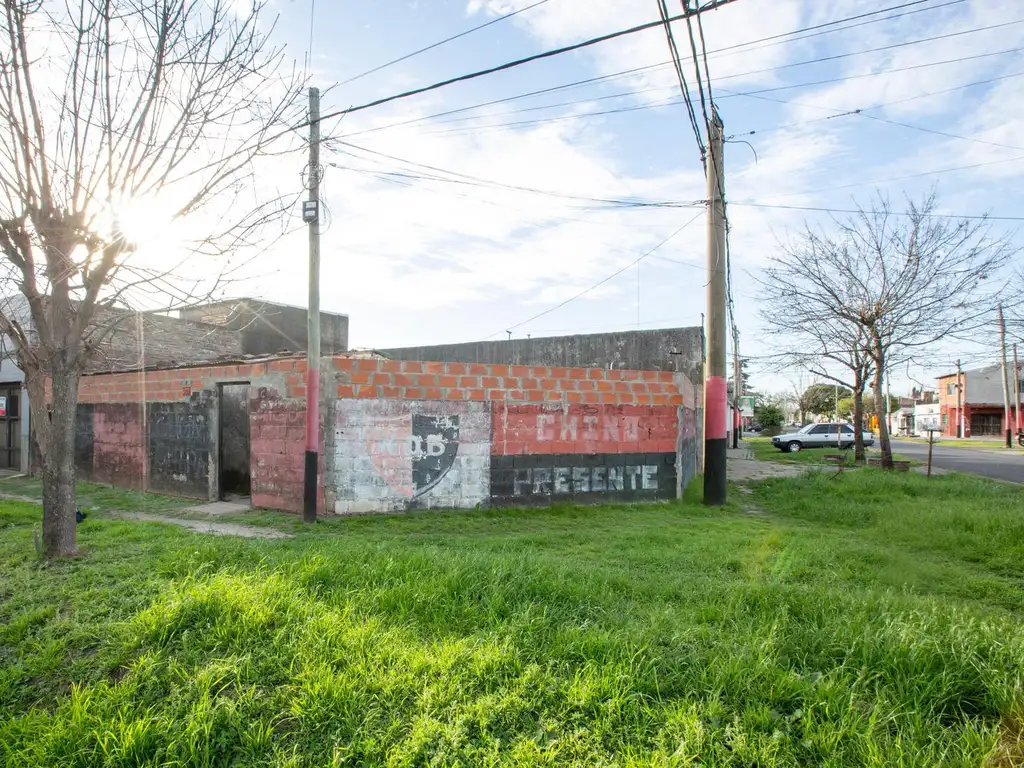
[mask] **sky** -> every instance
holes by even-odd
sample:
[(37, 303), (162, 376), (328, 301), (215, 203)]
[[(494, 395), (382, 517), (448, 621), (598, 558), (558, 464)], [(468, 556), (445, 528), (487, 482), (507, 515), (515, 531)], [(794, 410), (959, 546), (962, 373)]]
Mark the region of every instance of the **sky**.
[[(700, 156), (669, 58), (664, 30), (654, 29), (325, 122), (323, 198), (327, 217), (322, 236), (321, 309), (350, 315), (350, 345), (369, 348), (518, 337), (700, 325), (705, 308), (705, 222), (698, 201), (707, 196)], [(960, 215), (1021, 216), (1024, 159), (1024, 9), (1015, 0), (737, 0), (703, 16), (712, 88), (729, 139), (725, 155), (736, 321), (758, 388), (778, 392), (801, 380), (764, 369), (773, 344), (760, 332), (756, 276), (781, 243), (826, 214), (792, 208), (868, 206), (876, 189), (897, 201), (936, 190), (943, 211)], [(272, 35), (324, 91), (322, 111), (327, 113), (658, 18), (655, 0), (549, 0), (463, 37), (362, 77), (365, 72), (432, 43), (534, 4), (534, 0), (271, 0), (267, 12), (279, 15)], [(249, 265), (253, 278), (232, 292), (305, 306), (307, 238), (302, 227)], [(946, 372), (959, 355), (967, 365), (995, 360), (994, 348), (948, 343), (907, 371), (893, 372), (894, 392)], [(598, 81), (473, 109), (465, 108), (594, 78)], [(682, 207), (623, 206), (608, 202), (634, 199), (682, 202)], [(1021, 222), (993, 221), (994, 232), (1015, 234)], [(299, 189), (305, 159), (296, 155), (290, 173)], [(684, 54), (690, 46), (684, 23), (674, 31)], [(878, 11), (883, 12), (806, 32), (795, 31)], [(684, 57), (684, 70), (693, 85), (693, 63)]]

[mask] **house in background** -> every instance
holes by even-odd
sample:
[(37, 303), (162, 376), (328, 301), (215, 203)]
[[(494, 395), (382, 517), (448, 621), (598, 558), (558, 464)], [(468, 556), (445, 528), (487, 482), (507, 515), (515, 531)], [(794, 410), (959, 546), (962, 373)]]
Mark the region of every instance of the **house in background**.
[[(929, 401), (917, 401), (914, 406), (914, 435), (921, 437), (927, 437), (930, 431), (939, 431), (943, 430), (941, 407), (936, 397)], [(934, 395), (936, 393), (928, 393)]]
[(0, 470), (13, 470), (24, 473), (28, 470), (29, 453), (27, 449), (29, 443), (27, 405), (28, 401), (23, 372), (17, 366), (9, 349), (4, 344), (0, 361)]
[(889, 415), (889, 430), (891, 435), (898, 436), (911, 436), (915, 434), (915, 413), (916, 400), (914, 396), (910, 398), (902, 396), (898, 398), (898, 408), (895, 408)]
[[(1000, 363), (981, 368), (951, 373), (938, 377), (941, 426), (944, 436), (957, 437), (961, 417), (963, 425), (963, 437), (1001, 436), (1005, 427), (1002, 370)], [(1015, 423), (1018, 407), (1013, 404), (1013, 374), (1011, 365), (1009, 386), (1011, 405), (1009, 415), (1011, 423)], [(1024, 381), (1020, 387), (1024, 391)]]
[[(299, 353), (307, 348), (307, 314), (305, 309), (254, 299), (242, 298), (194, 307), (171, 315), (160, 312), (135, 312), (123, 309), (104, 309), (96, 317), (97, 326), (109, 326), (112, 330), (97, 349), (86, 373), (162, 368), (226, 359), (233, 360), (284, 352)], [(0, 470), (29, 471), (29, 400), (23, 373), (16, 363), (9, 339), (0, 339)], [(325, 355), (347, 352), (349, 319), (347, 315), (321, 311), (321, 349)], [(29, 335), (34, 333), (27, 304), (20, 294), (0, 298), (5, 313), (17, 319)]]

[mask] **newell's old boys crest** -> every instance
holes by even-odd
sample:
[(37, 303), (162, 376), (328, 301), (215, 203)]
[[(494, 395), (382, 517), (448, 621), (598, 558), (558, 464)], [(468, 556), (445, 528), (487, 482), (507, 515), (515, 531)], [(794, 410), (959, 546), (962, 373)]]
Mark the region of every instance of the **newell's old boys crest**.
[(459, 431), (459, 417), (455, 415), (436, 416), (413, 414), (379, 420), (367, 433), (368, 450), (375, 469), (382, 479), (395, 491), (410, 498), (419, 497), (436, 486), (450, 470), (458, 453)]

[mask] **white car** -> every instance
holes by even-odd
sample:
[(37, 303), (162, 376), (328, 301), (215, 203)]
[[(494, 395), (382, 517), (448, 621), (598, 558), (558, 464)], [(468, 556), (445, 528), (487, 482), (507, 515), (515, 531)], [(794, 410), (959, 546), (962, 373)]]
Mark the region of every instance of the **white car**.
[[(771, 445), (785, 452), (797, 452), (805, 448), (828, 447), (847, 449), (854, 445), (854, 428), (848, 424), (826, 423), (824, 424), (808, 424), (797, 431), (773, 437)], [(875, 437), (869, 432), (863, 432), (863, 441), (865, 446), (873, 446)]]

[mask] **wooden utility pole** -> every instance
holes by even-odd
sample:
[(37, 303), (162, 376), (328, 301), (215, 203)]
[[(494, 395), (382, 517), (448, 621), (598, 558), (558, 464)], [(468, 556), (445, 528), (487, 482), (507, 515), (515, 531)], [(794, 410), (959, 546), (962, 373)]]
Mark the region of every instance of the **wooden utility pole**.
[(934, 437), (934, 430), (930, 429), (928, 431), (929, 439), (928, 443), (927, 466), (927, 477), (931, 477), (932, 471), (932, 461)]
[(1010, 419), (1010, 399), (1008, 377), (1008, 368), (1006, 338), (1006, 329), (1001, 302), (997, 308), (997, 315), (999, 327), (999, 337), (1004, 406), (1004, 414), (1003, 423), (1005, 434), (1005, 444), (1007, 448), (1012, 448), (1012, 429)]
[(964, 438), (963, 394), (962, 373), (961, 359), (958, 359), (956, 363), (957, 369), (956, 392), (957, 390), (957, 438)]
[(715, 109), (709, 122), (709, 156), (706, 164), (708, 213), (707, 222), (707, 285), (706, 296), (707, 310), (706, 358), (704, 392), (704, 503), (710, 505), (723, 505), (727, 497), (727, 472), (726, 465), (727, 437), (726, 432), (727, 408), (727, 360), (726, 341), (727, 295), (725, 237), (723, 131), (721, 118)]
[(1021, 430), (1021, 398), (1020, 387), (1021, 373), (1018, 360), (1017, 345), (1015, 342), (1012, 346), (1013, 356), (1013, 370), (1015, 429), (1019, 437)]
[(319, 370), (320, 348), (320, 216), (320, 163), (319, 156), (320, 134), (320, 90), (312, 86), (309, 90), (309, 119), (310, 125), (308, 183), (309, 196), (303, 210), (303, 219), (308, 223), (309, 245), (307, 334), (306, 417), (306, 439), (305, 454), (303, 520), (308, 523), (315, 523), (317, 518), (319, 430), (319, 409), (320, 379)]

